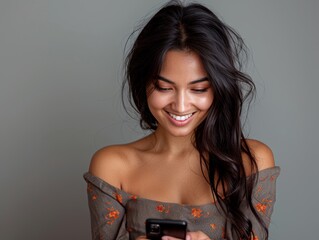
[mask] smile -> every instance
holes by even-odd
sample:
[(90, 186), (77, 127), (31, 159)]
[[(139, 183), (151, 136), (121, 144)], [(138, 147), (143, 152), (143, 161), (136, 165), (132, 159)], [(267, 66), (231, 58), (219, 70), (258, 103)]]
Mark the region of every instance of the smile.
[(170, 113), (168, 113), (172, 118), (178, 121), (184, 121), (191, 117), (193, 114), (194, 113), (192, 113), (185, 115), (177, 115)]

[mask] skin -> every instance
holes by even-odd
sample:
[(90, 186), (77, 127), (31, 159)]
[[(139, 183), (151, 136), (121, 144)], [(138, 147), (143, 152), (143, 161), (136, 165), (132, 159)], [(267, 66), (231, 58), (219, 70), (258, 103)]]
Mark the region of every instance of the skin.
[[(147, 92), (149, 109), (158, 122), (158, 127), (155, 132), (143, 138), (131, 143), (106, 147), (96, 152), (92, 159), (89, 171), (94, 175), (102, 179), (112, 185), (132, 194), (151, 200), (183, 204), (200, 205), (212, 202), (213, 198), (210, 188), (201, 171), (199, 154), (192, 144), (194, 130), (205, 118), (214, 98), (212, 89), (207, 79), (207, 75), (200, 59), (195, 53), (187, 51), (169, 51), (165, 57), (157, 85), (148, 85)], [(248, 140), (248, 145), (255, 156), (259, 170), (275, 166), (271, 150), (264, 144), (255, 140)], [(199, 240), (205, 240), (210, 238), (203, 232), (189, 232), (186, 239)], [(251, 173), (247, 158), (243, 153), (244, 164), (247, 176)], [(180, 116), (188, 116), (192, 115), (187, 121)], [(162, 239), (175, 240), (169, 236)], [(145, 236), (140, 236), (138, 240), (145, 239)]]

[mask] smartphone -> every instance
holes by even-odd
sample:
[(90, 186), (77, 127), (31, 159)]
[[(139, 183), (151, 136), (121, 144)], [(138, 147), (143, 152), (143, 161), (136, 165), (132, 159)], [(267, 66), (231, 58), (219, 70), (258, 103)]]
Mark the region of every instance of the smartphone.
[(169, 236), (181, 239), (186, 239), (187, 222), (183, 220), (162, 219), (151, 219), (151, 218), (146, 220), (146, 235), (148, 239), (154, 240), (161, 239), (162, 236)]

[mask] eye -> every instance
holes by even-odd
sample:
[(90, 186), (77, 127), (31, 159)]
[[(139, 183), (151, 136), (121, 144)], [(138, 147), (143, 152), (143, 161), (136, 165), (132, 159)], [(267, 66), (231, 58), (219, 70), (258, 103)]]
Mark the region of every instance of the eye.
[(170, 88), (166, 88), (158, 87), (158, 90), (163, 91), (168, 91), (172, 89)]
[(202, 93), (207, 92), (209, 88), (200, 88), (196, 89), (192, 89), (192, 91), (194, 91), (196, 93)]
[(155, 84), (155, 89), (159, 91), (163, 91), (163, 92), (172, 90), (172, 88), (168, 87), (161, 87), (157, 84)]

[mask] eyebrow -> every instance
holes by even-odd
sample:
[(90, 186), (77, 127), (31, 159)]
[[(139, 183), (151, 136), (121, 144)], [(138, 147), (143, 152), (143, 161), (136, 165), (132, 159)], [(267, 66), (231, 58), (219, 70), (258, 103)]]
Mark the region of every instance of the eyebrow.
[[(189, 83), (188, 84), (188, 85), (195, 84), (201, 82), (208, 81), (208, 77), (204, 77), (196, 80), (194, 80)], [(168, 79), (161, 76), (158, 76), (158, 79), (168, 83), (176, 85), (175, 84), (175, 82), (172, 82), (174, 81)]]

